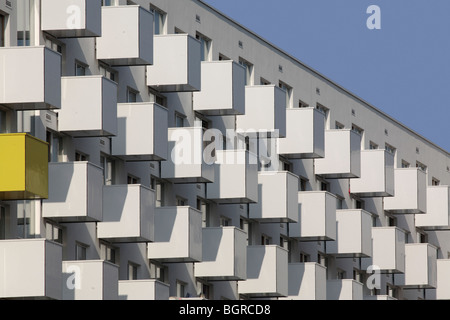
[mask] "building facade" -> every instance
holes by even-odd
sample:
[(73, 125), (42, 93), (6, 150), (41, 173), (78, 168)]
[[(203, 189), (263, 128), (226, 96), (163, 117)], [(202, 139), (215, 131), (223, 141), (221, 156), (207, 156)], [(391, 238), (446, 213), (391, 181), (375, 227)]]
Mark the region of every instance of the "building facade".
[(39, 298), (72, 300), (89, 299), (125, 300), (210, 299), (351, 300), (450, 299), (450, 153), (436, 145), (200, 0), (97, 0), (1, 0), (0, 11), (0, 299)]

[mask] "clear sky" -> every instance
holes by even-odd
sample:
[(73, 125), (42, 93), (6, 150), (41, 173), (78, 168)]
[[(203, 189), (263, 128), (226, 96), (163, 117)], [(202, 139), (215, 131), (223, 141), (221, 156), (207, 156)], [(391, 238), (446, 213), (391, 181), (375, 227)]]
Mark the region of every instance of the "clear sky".
[[(209, 4), (342, 86), (446, 150), (450, 152), (450, 0), (444, 0), (254, 0), (204, 0)], [(377, 5), (381, 11), (381, 29), (368, 29), (367, 20), (373, 15), (366, 13), (370, 5)]]

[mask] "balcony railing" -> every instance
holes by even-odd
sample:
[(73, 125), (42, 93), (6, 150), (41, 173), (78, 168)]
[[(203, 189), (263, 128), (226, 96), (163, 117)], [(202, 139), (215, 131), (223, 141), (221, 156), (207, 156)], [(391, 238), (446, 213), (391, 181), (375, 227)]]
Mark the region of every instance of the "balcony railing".
[(426, 214), (416, 215), (415, 218), (415, 223), (416, 227), (421, 227), (427, 230), (446, 230), (450, 229), (450, 186), (427, 186), (427, 205)]
[(325, 267), (316, 263), (289, 263), (288, 270), (289, 268), (289, 294), (287, 298), (280, 298), (283, 300), (326, 300), (327, 285), (326, 276), (327, 271)]
[(396, 227), (377, 227), (372, 229), (372, 247), (373, 251), (372, 258), (373, 265), (379, 267), (382, 272), (393, 273), (403, 273), (405, 270), (405, 239), (406, 235), (404, 231)]
[(354, 280), (348, 279), (344, 279), (342, 280), (327, 280), (327, 300), (363, 300), (363, 284)]

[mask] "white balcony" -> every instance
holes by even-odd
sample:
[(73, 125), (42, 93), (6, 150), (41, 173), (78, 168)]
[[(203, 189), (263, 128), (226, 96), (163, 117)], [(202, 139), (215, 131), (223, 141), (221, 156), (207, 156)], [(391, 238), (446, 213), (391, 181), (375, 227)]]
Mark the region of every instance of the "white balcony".
[(203, 228), (202, 263), (195, 263), (195, 277), (205, 278), (211, 281), (238, 281), (247, 279), (247, 234), (241, 230), (234, 227), (225, 227), (221, 228)]
[(357, 178), (361, 176), (361, 158), (360, 154), (361, 144), (361, 136), (358, 134), (350, 130), (330, 130), (325, 132), (325, 157), (322, 159), (315, 159), (315, 174), (320, 175), (325, 178), (333, 179), (350, 178)]
[(280, 247), (272, 245), (267, 246), (247, 246), (247, 280), (240, 282), (238, 289), (239, 294), (247, 295), (249, 297), (284, 297), (288, 296), (288, 251)]
[(360, 197), (389, 197), (394, 195), (394, 155), (384, 150), (363, 150), (361, 153), (361, 176), (362, 177), (350, 180), (350, 189), (352, 194), (356, 194)]
[(336, 240), (336, 208), (337, 200), (336, 196), (328, 192), (316, 191), (310, 192), (298, 192), (299, 215), (299, 219), (297, 223), (291, 223), (289, 226), (290, 236), (301, 241), (332, 241)]
[(108, 262), (97, 260), (88, 260), (84, 261), (63, 261), (63, 300), (118, 300), (119, 266)]
[(97, 38), (96, 46), (97, 59), (105, 62), (111, 65), (118, 66), (149, 65), (153, 64), (153, 28), (154, 18), (152, 13), (140, 6), (136, 5), (127, 5), (123, 6), (102, 6), (102, 36)]
[(416, 227), (421, 227), (427, 230), (446, 230), (450, 229), (450, 186), (427, 186), (427, 207), (426, 214), (416, 215), (415, 218), (415, 223)]
[(203, 114), (212, 116), (217, 115), (238, 115), (246, 113), (245, 102), (245, 82), (246, 72), (244, 67), (233, 61), (230, 60), (226, 61), (201, 62), (201, 92), (194, 92), (193, 101), (193, 109)]
[(0, 49), (0, 68), (2, 75), (0, 78), (0, 104), (16, 110), (33, 110), (56, 109), (61, 108), (61, 55), (50, 49), (43, 47), (5, 47)]
[(97, 37), (101, 35), (101, 3), (98, 1), (82, 0), (41, 0), (41, 29), (46, 32), (56, 37), (66, 38), (81, 37)]
[(216, 203), (227, 204), (254, 203), (258, 201), (258, 166), (256, 156), (245, 150), (217, 150), (216, 155), (217, 159), (214, 165), (214, 182), (207, 185), (207, 199), (214, 200)]
[(62, 77), (62, 107), (58, 112), (59, 130), (68, 134), (74, 137), (84, 137), (113, 136), (117, 134), (117, 84), (114, 82), (102, 76), (87, 76), (83, 77)]
[(154, 191), (141, 185), (113, 185), (113, 186), (103, 186), (103, 222), (98, 223), (97, 228), (97, 238), (104, 239), (113, 242), (123, 243), (130, 242), (146, 242), (153, 241), (154, 237), (155, 196)]
[(404, 286), (407, 288), (436, 288), (437, 282), (437, 248), (429, 243), (424, 243), (405, 244), (405, 274), (399, 276), (404, 277)]
[(84, 162), (74, 162), (72, 163), (49, 163), (49, 198), (43, 201), (43, 217), (62, 222), (93, 222), (102, 221), (102, 201), (103, 175), (103, 170), (92, 163)]
[(396, 301), (397, 299), (393, 297), (386, 295), (375, 295), (373, 296), (366, 296), (365, 295), (364, 300), (373, 301)]
[(162, 300), (164, 301), (169, 300), (169, 285), (156, 280), (134, 280), (132, 281), (119, 281), (119, 300), (145, 301)]
[(190, 207), (164, 207), (156, 209), (155, 216), (155, 242), (148, 244), (148, 258), (168, 263), (193, 262), (202, 261), (202, 213)]
[(384, 199), (384, 210), (394, 214), (421, 214), (426, 212), (427, 208), (427, 200), (426, 196), (427, 188), (427, 182), (426, 173), (419, 169), (415, 168), (403, 168), (399, 169), (395, 169), (395, 195)]
[(291, 159), (306, 159), (323, 158), (325, 155), (325, 115), (315, 108), (291, 108), (286, 110), (286, 138), (280, 138), (278, 141), (278, 154), (279, 154)]
[(316, 263), (289, 263), (288, 267), (289, 281), (289, 294), (287, 298), (281, 298), (284, 300), (326, 300), (326, 294), (327, 286), (326, 275), (327, 271), (325, 267)]
[(127, 161), (158, 161), (167, 159), (168, 155), (168, 110), (165, 108), (155, 103), (134, 103), (130, 104), (118, 104), (117, 108), (118, 124), (118, 132), (117, 136), (112, 138), (112, 154), (121, 158)]
[(268, 133), (276, 133), (275, 137), (286, 137), (286, 92), (275, 85), (268, 85), (266, 86), (247, 86), (245, 90), (245, 114), (237, 116), (237, 130), (242, 130), (245, 132), (252, 132), (252, 131)]
[(437, 259), (437, 278), (436, 295), (436, 299), (441, 300), (450, 300), (450, 260), (447, 259), (443, 260), (444, 259), (439, 259), (438, 261)]
[(403, 273), (405, 270), (405, 239), (406, 235), (404, 231), (396, 227), (376, 227), (372, 229), (372, 264), (380, 268), (380, 271), (388, 273)]
[(327, 280), (327, 300), (363, 300), (363, 284), (354, 280), (348, 279), (343, 279), (341, 280)]
[(207, 183), (214, 182), (214, 165), (206, 163), (204, 155), (203, 128), (199, 127), (187, 127), (183, 128), (168, 128), (168, 139), (169, 143), (168, 152), (168, 160), (161, 163), (161, 177), (175, 183)]
[(200, 42), (187, 34), (172, 34), (168, 35), (154, 35), (154, 64), (151, 66), (147, 66), (147, 85), (161, 92), (192, 92), (201, 90), (201, 46)]
[(22, 239), (18, 240), (6, 240), (0, 241), (0, 280), (0, 298), (43, 298), (60, 300), (62, 296), (62, 246), (56, 243), (48, 241), (44, 239)]
[(289, 172), (259, 172), (258, 175), (258, 203), (250, 205), (250, 218), (258, 221), (262, 223), (289, 222), (289, 223), (298, 221), (299, 210), (298, 199), (298, 190), (299, 178), (295, 175)]
[(327, 244), (327, 253), (340, 257), (368, 257), (372, 256), (372, 224), (373, 226), (372, 218), (372, 214), (363, 210), (337, 210), (336, 214), (337, 230), (337, 239)]

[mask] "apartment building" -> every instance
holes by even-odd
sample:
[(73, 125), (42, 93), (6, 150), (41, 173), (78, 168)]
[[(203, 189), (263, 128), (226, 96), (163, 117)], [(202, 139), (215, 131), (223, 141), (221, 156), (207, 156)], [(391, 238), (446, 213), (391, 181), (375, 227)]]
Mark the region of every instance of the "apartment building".
[(200, 0), (20, 0), (0, 1), (0, 299), (37, 298), (69, 300), (99, 299), (116, 300), (220, 299), (341, 300), (450, 299), (450, 154), (344, 88)]

